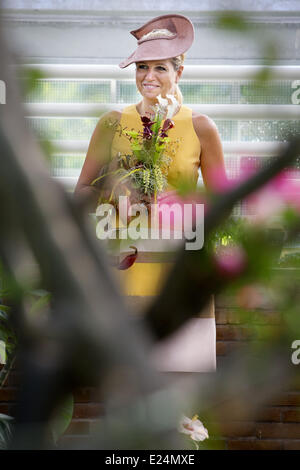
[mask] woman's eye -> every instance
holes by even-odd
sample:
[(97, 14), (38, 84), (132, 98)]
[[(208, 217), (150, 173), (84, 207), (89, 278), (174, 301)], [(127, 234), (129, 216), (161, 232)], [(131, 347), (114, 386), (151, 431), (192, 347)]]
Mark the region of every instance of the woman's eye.
[[(139, 64), (138, 66), (137, 64), (137, 69), (140, 70), (145, 70), (149, 67), (145, 64)], [(156, 69), (160, 71), (166, 71), (166, 68), (163, 66), (156, 66)]]

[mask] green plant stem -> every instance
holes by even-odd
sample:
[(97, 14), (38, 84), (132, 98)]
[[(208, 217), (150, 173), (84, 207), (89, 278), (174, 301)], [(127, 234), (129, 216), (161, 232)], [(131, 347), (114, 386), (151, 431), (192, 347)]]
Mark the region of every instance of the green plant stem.
[(7, 362), (2, 369), (0, 373), (0, 389), (4, 387), (5, 384), (9, 374), (12, 369), (15, 362), (16, 356), (17, 355), (10, 355), (9, 357), (8, 355), (8, 360)]
[(103, 178), (110, 175), (113, 175), (121, 171), (123, 169), (119, 169), (114, 171), (106, 173), (105, 174), (98, 177), (92, 181), (91, 185), (93, 185), (98, 181)]
[(116, 187), (120, 182), (128, 177), (134, 173), (139, 171), (143, 171), (145, 169), (143, 168), (136, 168), (120, 178), (115, 184), (113, 187), (109, 200), (109, 202), (111, 201)]
[(193, 442), (196, 448), (196, 450), (199, 450), (199, 446), (195, 440), (193, 440)]
[(160, 128), (162, 120), (160, 117), (159, 113), (157, 112), (155, 116), (155, 123), (153, 127), (152, 147), (152, 148), (154, 152), (153, 161), (154, 165), (155, 164), (157, 160), (157, 158), (159, 154), (156, 150), (156, 145), (158, 136), (158, 132)]

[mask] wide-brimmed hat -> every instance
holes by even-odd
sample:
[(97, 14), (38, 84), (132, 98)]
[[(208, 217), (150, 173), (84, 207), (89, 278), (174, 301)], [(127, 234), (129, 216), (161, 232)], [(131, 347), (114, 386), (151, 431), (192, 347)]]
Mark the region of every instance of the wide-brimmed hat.
[[(130, 56), (119, 64), (119, 68), (124, 68), (133, 63), (143, 61), (166, 59), (176, 57), (186, 52), (192, 44), (194, 39), (194, 27), (190, 20), (184, 16), (173, 14), (158, 16), (136, 30), (131, 31), (131, 33), (138, 41), (138, 47)], [(147, 34), (154, 30), (162, 30), (160, 29), (168, 30), (171, 34), (167, 36), (157, 34), (153, 37), (141, 39)]]

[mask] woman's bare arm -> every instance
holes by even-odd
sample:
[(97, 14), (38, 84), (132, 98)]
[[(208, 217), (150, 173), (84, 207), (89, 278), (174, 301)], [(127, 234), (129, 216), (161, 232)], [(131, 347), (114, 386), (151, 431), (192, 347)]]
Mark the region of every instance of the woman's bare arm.
[(224, 157), (222, 145), (218, 130), (216, 125), (212, 119), (205, 115), (193, 115), (193, 121), (194, 127), (200, 141), (201, 147), (200, 166), (203, 180), (206, 188), (213, 191), (217, 189), (218, 182), (224, 184), (227, 180)]
[(101, 169), (105, 164), (109, 162), (110, 158), (112, 140), (114, 136), (114, 126), (110, 127), (106, 124), (110, 121), (113, 122), (119, 122), (121, 113), (117, 111), (112, 111), (101, 117), (92, 135), (85, 160), (77, 183), (74, 192), (75, 199), (95, 199), (97, 194), (97, 190), (91, 186), (92, 181), (98, 177)]

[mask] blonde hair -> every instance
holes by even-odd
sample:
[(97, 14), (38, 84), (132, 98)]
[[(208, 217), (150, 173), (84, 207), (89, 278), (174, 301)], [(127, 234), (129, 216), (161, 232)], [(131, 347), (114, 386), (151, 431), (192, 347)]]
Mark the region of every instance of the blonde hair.
[[(170, 59), (170, 60), (172, 63), (175, 70), (175, 71), (179, 70), (180, 66), (183, 65), (184, 60), (185, 56), (186, 55), (182, 54), (178, 56)], [(183, 101), (183, 96), (178, 84), (176, 82), (175, 89), (175, 97), (180, 105), (182, 105)]]

